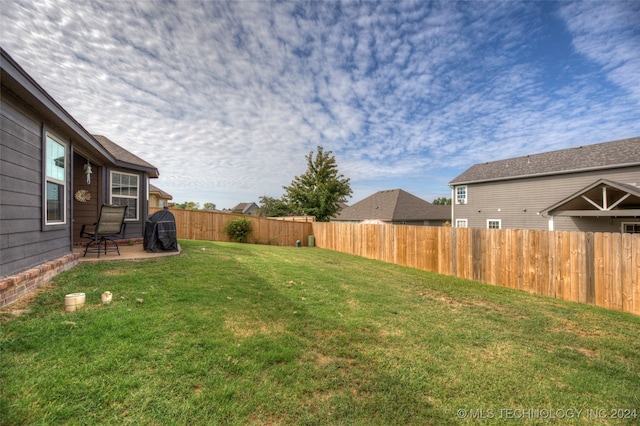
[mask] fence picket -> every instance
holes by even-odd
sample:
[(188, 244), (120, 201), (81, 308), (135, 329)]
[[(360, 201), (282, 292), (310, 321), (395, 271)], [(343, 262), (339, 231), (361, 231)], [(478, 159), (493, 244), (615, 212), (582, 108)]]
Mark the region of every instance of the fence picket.
[(630, 273), (632, 291), (632, 301), (631, 303), (632, 307), (630, 312), (640, 315), (640, 234), (631, 235), (632, 242), (631, 243), (631, 263), (629, 267)]

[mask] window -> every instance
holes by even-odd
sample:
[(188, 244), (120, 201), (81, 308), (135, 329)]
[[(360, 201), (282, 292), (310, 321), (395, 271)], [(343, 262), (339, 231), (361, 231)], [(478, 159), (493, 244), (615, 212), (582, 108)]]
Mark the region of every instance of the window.
[(466, 204), (467, 202), (467, 186), (460, 186), (456, 187), (456, 204)]
[(467, 228), (468, 226), (467, 219), (456, 219), (456, 220), (455, 224), (456, 228)]
[(62, 224), (66, 223), (66, 162), (66, 145), (56, 139), (48, 133), (45, 133), (46, 144), (45, 145), (45, 224), (48, 225)]
[(625, 233), (640, 233), (640, 223), (622, 223), (622, 232)]
[(487, 222), (487, 228), (490, 229), (501, 229), (501, 220), (499, 219), (488, 219)]
[(137, 175), (118, 172), (111, 172), (111, 183), (110, 187), (111, 203), (117, 205), (124, 205), (128, 206), (125, 220), (138, 220), (139, 190), (139, 176)]

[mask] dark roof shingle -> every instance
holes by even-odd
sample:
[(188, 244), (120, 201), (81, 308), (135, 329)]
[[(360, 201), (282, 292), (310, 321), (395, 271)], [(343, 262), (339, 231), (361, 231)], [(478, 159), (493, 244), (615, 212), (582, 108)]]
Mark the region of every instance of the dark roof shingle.
[(432, 220), (451, 220), (451, 210), (450, 206), (444, 206), (434, 205), (401, 189), (395, 189), (380, 191), (350, 206), (343, 208), (334, 220), (341, 221), (381, 220), (386, 222), (401, 221)]
[(145, 169), (149, 173), (151, 177), (158, 177), (159, 174), (157, 168), (129, 151), (118, 145), (106, 137), (101, 135), (92, 135), (106, 151), (107, 150), (116, 160)]
[(478, 164), (474, 165), (452, 180), (449, 185), (487, 181), (502, 180), (539, 175), (560, 174), (611, 167), (640, 165), (640, 137), (577, 147)]
[(172, 195), (163, 190), (156, 186), (151, 184), (149, 184), (149, 190), (150, 194), (154, 193), (159, 195), (158, 196), (161, 198), (172, 200), (173, 199)]

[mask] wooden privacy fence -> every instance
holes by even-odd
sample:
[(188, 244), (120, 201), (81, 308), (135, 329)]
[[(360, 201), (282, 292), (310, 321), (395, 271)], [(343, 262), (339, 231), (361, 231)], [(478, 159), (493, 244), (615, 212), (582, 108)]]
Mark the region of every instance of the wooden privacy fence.
[(640, 234), (561, 232), (530, 230), (505, 230), (385, 225), (374, 225), (315, 222), (313, 232), (318, 247), (425, 270), (565, 300), (596, 305), (605, 308), (640, 314)]
[[(287, 246), (294, 246), (299, 239), (302, 245), (307, 245), (308, 237), (312, 233), (311, 222), (284, 221), (239, 214), (192, 210), (170, 209), (176, 220), (177, 235), (178, 239), (185, 239), (229, 242), (233, 241), (224, 231), (227, 222), (239, 218), (249, 218), (252, 223), (252, 231), (246, 242), (255, 243)], [(162, 208), (150, 208), (148, 213), (153, 214)]]
[(289, 221), (298, 222), (315, 222), (316, 218), (315, 216), (285, 216), (283, 217), (271, 217), (268, 219), (275, 220)]

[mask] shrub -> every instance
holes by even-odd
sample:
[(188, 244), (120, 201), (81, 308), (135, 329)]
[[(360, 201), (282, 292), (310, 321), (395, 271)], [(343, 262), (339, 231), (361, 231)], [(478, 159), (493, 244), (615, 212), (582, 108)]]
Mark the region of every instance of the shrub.
[(229, 221), (227, 221), (224, 230), (229, 236), (239, 242), (244, 242), (252, 230), (252, 223), (250, 219), (246, 218), (239, 218)]

